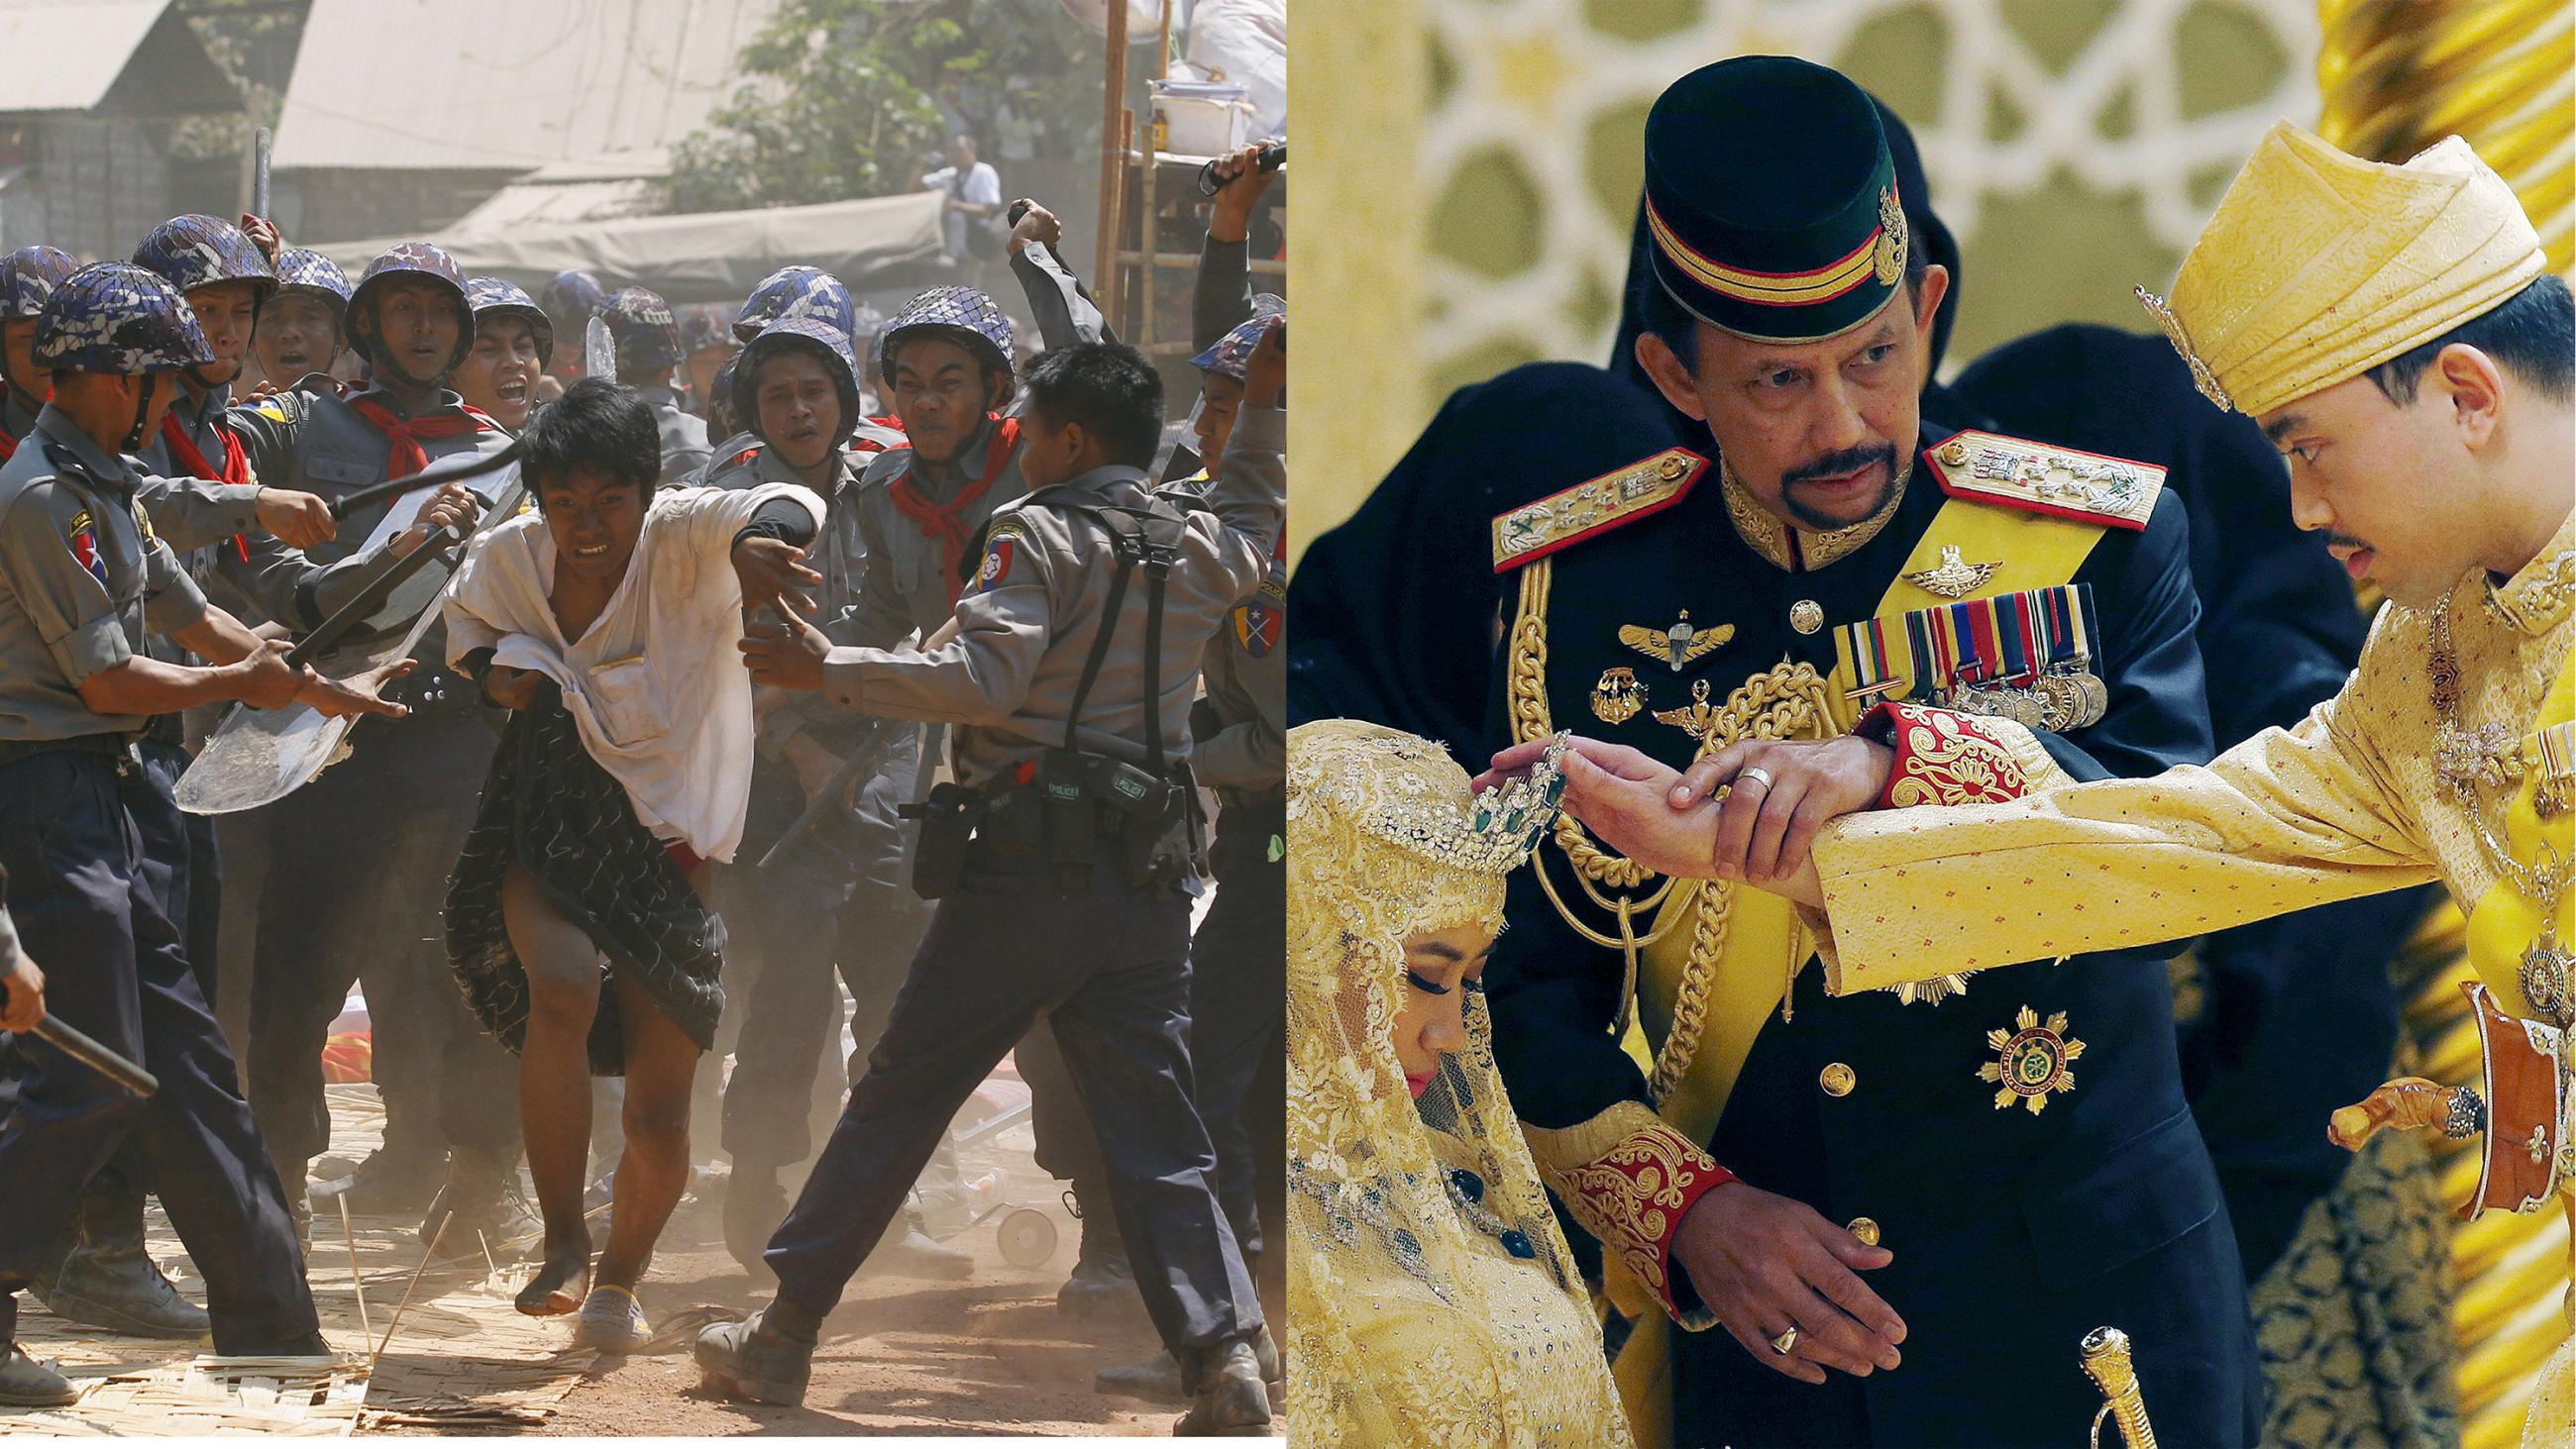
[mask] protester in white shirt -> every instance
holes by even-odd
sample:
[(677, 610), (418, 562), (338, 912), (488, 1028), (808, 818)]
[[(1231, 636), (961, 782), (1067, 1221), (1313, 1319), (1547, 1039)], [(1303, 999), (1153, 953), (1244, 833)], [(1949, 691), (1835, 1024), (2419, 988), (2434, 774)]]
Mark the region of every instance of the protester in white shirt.
[[(822, 523), (825, 504), (805, 487), (777, 482), (745, 490), (655, 489), (662, 462), (654, 413), (633, 390), (587, 378), (533, 418), (522, 440), (522, 473), (537, 508), (493, 528), (460, 571), (445, 607), (450, 663), (478, 680), (489, 700), (513, 711), (449, 889), (446, 920), (450, 959), (483, 1025), (521, 1055), (521, 1107), (529, 1164), (546, 1230), (544, 1263), (516, 1300), (522, 1313), (580, 1313), (574, 1344), (623, 1351), (650, 1336), (633, 1290), (691, 1171), (687, 1130), (693, 1076), (722, 1008), (723, 927), (705, 904), (716, 863), (732, 858), (743, 831), (753, 739), (752, 690), (735, 648), (744, 608), (813, 608), (805, 592), (821, 580), (798, 562)], [(592, 1076), (624, 1074), (624, 1143), (606, 1249), (593, 1276), (582, 1198), (587, 1175)]]
[(1002, 216), (1003, 196), (996, 168), (977, 159), (975, 142), (963, 133), (951, 138), (946, 151), (950, 164), (921, 177), (921, 189), (946, 193), (942, 222), (945, 250), (950, 257), (964, 263), (999, 256), (1010, 226)]

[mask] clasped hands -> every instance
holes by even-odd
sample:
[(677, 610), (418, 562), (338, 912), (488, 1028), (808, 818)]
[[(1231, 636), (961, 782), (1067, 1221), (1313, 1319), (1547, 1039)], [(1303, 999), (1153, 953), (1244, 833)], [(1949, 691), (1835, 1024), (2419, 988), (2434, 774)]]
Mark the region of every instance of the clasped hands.
[[(1824, 824), (1842, 815), (1873, 807), (1883, 792), (1895, 760), (1891, 748), (1854, 735), (1821, 742), (1741, 741), (1681, 771), (1633, 748), (1575, 736), (1563, 758), (1565, 808), (1611, 847), (1644, 867), (1669, 876), (1739, 881), (1814, 906), (1823, 900), (1810, 853)], [(1552, 741), (1541, 739), (1502, 750), (1476, 784), (1479, 790), (1526, 771), (1538, 762)]]

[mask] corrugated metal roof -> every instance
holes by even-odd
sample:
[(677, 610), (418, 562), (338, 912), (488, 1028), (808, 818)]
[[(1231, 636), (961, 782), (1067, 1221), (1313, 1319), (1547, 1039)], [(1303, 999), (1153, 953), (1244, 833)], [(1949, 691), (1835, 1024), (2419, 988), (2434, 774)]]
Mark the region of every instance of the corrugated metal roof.
[(0, 80), (0, 112), (86, 111), (100, 103), (169, 4), (167, 0), (0, 0), (0, 55), (8, 58), (6, 77)]
[(273, 163), (277, 169), (528, 169), (564, 159), (668, 145), (697, 128), (738, 87), (737, 54), (775, 10), (774, 0), (336, 0), (313, 0), (277, 129)]

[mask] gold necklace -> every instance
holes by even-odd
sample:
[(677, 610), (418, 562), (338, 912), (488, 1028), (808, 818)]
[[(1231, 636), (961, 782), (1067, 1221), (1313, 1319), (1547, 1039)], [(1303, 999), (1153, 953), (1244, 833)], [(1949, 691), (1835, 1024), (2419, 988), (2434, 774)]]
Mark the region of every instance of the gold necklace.
[(2489, 823), (2481, 787), (2520, 776), (2521, 770), (2503, 771), (2497, 764), (2515, 742), (2501, 723), (2466, 730), (2460, 722), (2462, 679), (2450, 622), (2452, 594), (2447, 593), (2434, 611), (2430, 632), (2430, 690), (2436, 715), (2435, 766), (2438, 777), (2461, 807), (2482, 850), (2497, 873), (2540, 909), (2540, 931), (2522, 957), (2517, 980), (2531, 1008), (2563, 1029), (2576, 1025), (2576, 958), (2557, 941), (2557, 918), (2576, 863), (2561, 858), (2552, 843), (2542, 840), (2539, 859), (2528, 866), (2518, 860)]

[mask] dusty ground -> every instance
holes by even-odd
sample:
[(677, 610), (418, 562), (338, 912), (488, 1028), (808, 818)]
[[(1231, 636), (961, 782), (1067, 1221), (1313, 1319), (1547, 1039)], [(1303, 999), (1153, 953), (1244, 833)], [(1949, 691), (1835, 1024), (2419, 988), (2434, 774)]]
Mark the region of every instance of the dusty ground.
[[(427, 1270), (370, 1380), (358, 1433), (525, 1432), (584, 1435), (875, 1434), (1164, 1435), (1179, 1411), (1093, 1393), (1097, 1369), (1146, 1357), (1156, 1346), (1140, 1305), (1126, 1324), (1080, 1325), (1057, 1314), (1053, 1292), (1071, 1266), (1079, 1230), (1060, 1203), (1060, 1185), (1035, 1170), (1025, 1124), (963, 1149), (965, 1176), (999, 1172), (1002, 1202), (1045, 1212), (1060, 1230), (1054, 1258), (1031, 1269), (1006, 1263), (995, 1238), (1001, 1213), (950, 1240), (976, 1256), (977, 1276), (964, 1284), (862, 1276), (827, 1325), (806, 1408), (782, 1409), (729, 1404), (702, 1393), (684, 1345), (665, 1354), (604, 1361), (556, 1351), (570, 1336), (569, 1322), (526, 1319), (507, 1303), (526, 1269), (474, 1259)], [(318, 1398), (307, 1422), (249, 1418), (238, 1402), (210, 1407), (183, 1382), (198, 1351), (191, 1345), (95, 1336), (54, 1319), (25, 1299), (20, 1333), (30, 1349), (92, 1385), (83, 1404), (42, 1414), (0, 1411), (0, 1435), (16, 1429), (76, 1433), (347, 1432), (346, 1415), (327, 1425)], [(412, 1221), (358, 1218), (352, 1227), (368, 1325), (361, 1331), (349, 1247), (335, 1218), (320, 1221), (307, 1270), (328, 1339), (350, 1362), (363, 1365), (423, 1260)], [(766, 1299), (721, 1247), (719, 1187), (676, 1212), (640, 1297), (656, 1325), (692, 1307), (746, 1310)], [(334, 1151), (355, 1160), (373, 1145), (381, 1117), (369, 1086), (334, 1087)], [(152, 1220), (154, 1254), (190, 1296), (202, 1301), (202, 1282), (156, 1208)]]

